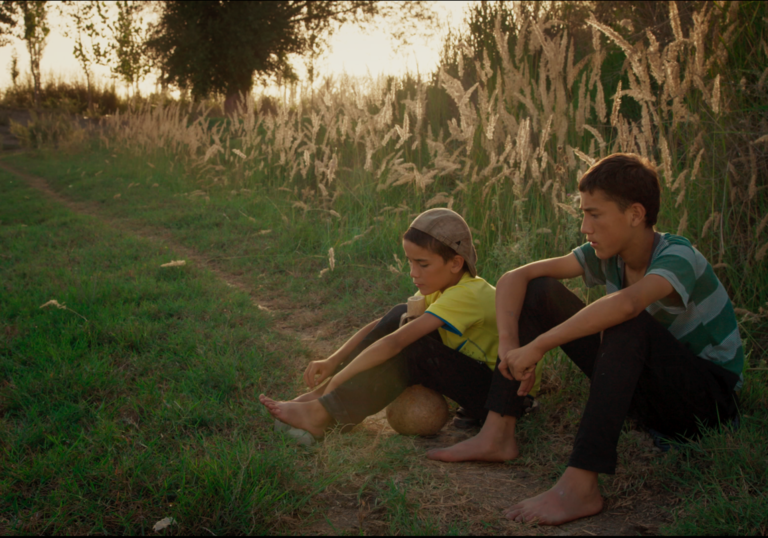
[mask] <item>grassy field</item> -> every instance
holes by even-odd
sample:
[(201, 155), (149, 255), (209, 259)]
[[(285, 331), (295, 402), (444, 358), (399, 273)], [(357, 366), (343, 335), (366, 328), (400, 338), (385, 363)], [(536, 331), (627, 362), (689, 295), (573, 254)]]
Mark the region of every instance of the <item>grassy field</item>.
[[(426, 462), (422, 454), (430, 441), (406, 439), (369, 426), (307, 450), (275, 435), (256, 398), (260, 392), (292, 397), (304, 364), (344, 340), (356, 327), (412, 293), (397, 242), (415, 207), (373, 221), (378, 212), (335, 215), (294, 205), (293, 195), (272, 187), (252, 190), (200, 185), (185, 175), (166, 171), (161, 165), (102, 151), (67, 153), (27, 153), (4, 158), (4, 162), (44, 178), (71, 210), (28, 187), (22, 177), (0, 170), (0, 270), (2, 274), (0, 416), (0, 529), (5, 533), (145, 533), (166, 516), (177, 521), (165, 533), (504, 533), (557, 532), (504, 522), (490, 499), (507, 506), (521, 490), (509, 485), (500, 490), (481, 484), (477, 476), (510, 479), (541, 490), (562, 471), (585, 399), (586, 380), (557, 353), (547, 359), (540, 412), (520, 423), (521, 459), (508, 465), (445, 466)], [(601, 480), (610, 505), (604, 514), (565, 529), (575, 533), (765, 534), (768, 475), (763, 441), (768, 431), (765, 363), (753, 355), (742, 395), (743, 421), (738, 432), (721, 431), (664, 456), (652, 451), (647, 435), (628, 425), (620, 444), (620, 472)], [(510, 260), (485, 257), (480, 273), (494, 283)], [(334, 247), (334, 270), (319, 274), (329, 266), (328, 250)], [(162, 268), (163, 263), (186, 258), (185, 266)], [(632, 528), (616, 523), (631, 516), (639, 523)], [(67, 307), (39, 308), (52, 299)]]
[[(299, 98), (248, 97), (241, 111), (222, 119), (218, 102), (182, 103), (148, 101), (92, 123), (60, 114), (33, 115), (26, 126), (0, 115), (26, 152), (2, 156), (0, 185), (0, 534), (149, 533), (157, 521), (174, 518), (164, 534), (717, 534), (768, 534), (768, 465), (764, 441), (768, 432), (768, 184), (764, 2), (699, 3), (681, 15), (673, 1), (661, 26), (634, 33), (624, 22), (606, 25), (583, 12), (581, 20), (533, 16), (528, 3), (481, 3), (474, 11), (474, 33), (445, 46), (446, 57), (431, 76), (356, 80), (332, 77)], [(564, 469), (586, 398), (589, 383), (561, 352), (546, 356), (539, 410), (518, 425), (521, 457), (505, 464), (441, 464), (424, 459), (425, 450), (467, 438), (449, 424), (435, 439), (407, 438), (394, 434), (382, 417), (372, 417), (348, 435), (332, 434), (315, 447), (300, 447), (276, 434), (257, 396), (293, 397), (307, 361), (325, 356), (363, 325), (413, 293), (399, 239), (415, 215), (431, 207), (450, 207), (463, 215), (473, 230), (481, 275), (494, 284), (504, 272), (536, 259), (565, 254), (580, 244), (577, 180), (596, 160), (617, 151), (641, 154), (658, 169), (663, 196), (657, 229), (685, 236), (708, 258), (735, 305), (747, 357), (739, 430), (721, 429), (663, 455), (655, 449), (647, 433), (629, 421), (620, 439), (618, 472), (600, 479), (607, 505), (601, 514), (554, 530), (500, 520), (503, 508), (548, 488)], [(588, 302), (601, 295), (576, 279), (565, 283)]]
[[(164, 268), (160, 265), (183, 257), (160, 242), (141, 239), (45, 200), (11, 174), (0, 172), (2, 299), (1, 313), (0, 464), (0, 528), (4, 534), (148, 533), (155, 522), (170, 516), (180, 523), (168, 531), (175, 533), (263, 533), (303, 528), (291, 520), (299, 514), (305, 523), (317, 518), (312, 496), (332, 484), (347, 481), (362, 464), (349, 457), (344, 478), (336, 466), (316, 467), (313, 454), (272, 435), (270, 424), (254, 396), (265, 390), (287, 395), (291, 369), (307, 352), (298, 342), (269, 330), (269, 315), (253, 304), (249, 296), (228, 286), (194, 264)], [(413, 448), (394, 439), (382, 445), (371, 474), (408, 459)], [(391, 520), (394, 533), (414, 514), (397, 505), (400, 491), (396, 488), (382, 497), (400, 510)], [(285, 263), (275, 259), (260, 270), (277, 273)], [(53, 299), (66, 308), (40, 307)], [(180, 214), (168, 224), (179, 227)]]

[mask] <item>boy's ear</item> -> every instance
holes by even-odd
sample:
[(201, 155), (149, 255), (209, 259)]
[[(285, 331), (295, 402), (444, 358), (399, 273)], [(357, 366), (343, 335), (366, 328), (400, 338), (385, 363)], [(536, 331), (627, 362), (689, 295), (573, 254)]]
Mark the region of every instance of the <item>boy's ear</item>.
[(450, 262), (450, 268), (451, 272), (455, 274), (461, 271), (463, 268), (465, 260), (461, 255), (455, 255)]
[(627, 209), (630, 213), (631, 223), (633, 226), (644, 225), (646, 214), (646, 210), (644, 206), (640, 203), (635, 202)]

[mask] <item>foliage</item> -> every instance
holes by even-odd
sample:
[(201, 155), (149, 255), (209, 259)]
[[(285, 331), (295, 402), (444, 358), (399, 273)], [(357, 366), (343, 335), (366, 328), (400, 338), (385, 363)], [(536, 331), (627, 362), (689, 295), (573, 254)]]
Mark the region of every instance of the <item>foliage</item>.
[(71, 25), (64, 33), (65, 37), (73, 39), (75, 43), (73, 53), (84, 72), (88, 91), (88, 104), (91, 109), (93, 102), (92, 88), (93, 78), (92, 70), (94, 65), (102, 65), (107, 61), (109, 49), (101, 46), (100, 40), (105, 36), (101, 28), (106, 19), (104, 2), (97, 0), (90, 1), (63, 2), (61, 11), (69, 17)]
[[(121, 101), (116, 92), (113, 84), (99, 83), (93, 83), (89, 86), (85, 80), (68, 80), (52, 77), (43, 80), (40, 90), (40, 110), (55, 110), (72, 114), (87, 114), (94, 116), (113, 113), (120, 108), (127, 108), (126, 104)], [(0, 106), (8, 108), (21, 109), (30, 109), (34, 107), (34, 84), (30, 77), (22, 77), (17, 85), (7, 88), (0, 99)]]
[[(659, 167), (664, 199), (658, 227), (688, 236), (713, 264), (737, 305), (756, 311), (768, 298), (762, 290), (738, 286), (744, 276), (759, 280), (766, 249), (766, 201), (762, 193), (768, 161), (760, 129), (736, 129), (735, 121), (744, 117), (738, 104), (740, 90), (727, 82), (726, 67), (744, 16), (756, 6), (702, 4), (685, 33), (675, 2), (669, 6), (674, 38), (663, 47), (652, 32), (645, 32), (632, 44), (619, 32), (590, 16), (584, 23), (591, 38), (576, 45), (567, 28), (544, 13), (533, 15), (521, 4), (513, 4), (511, 33), (504, 33), (503, 12), (497, 10), (492, 33), (495, 52), (472, 62), (478, 79), (469, 87), (442, 68), (431, 83), (414, 79), (369, 81), (366, 88), (342, 77), (323, 88), (319, 102), (279, 103), (270, 110), (250, 100), (224, 124), (175, 109), (148, 109), (109, 120), (104, 126), (111, 145), (144, 155), (156, 150), (172, 152), (189, 173), (216, 183), (246, 185), (263, 181), (295, 191), (298, 203), (328, 211), (339, 194), (352, 187), (388, 201), (389, 196), (410, 198), (409, 212), (443, 204), (461, 211), (479, 230), (482, 243), (510, 245), (536, 233), (541, 255), (557, 255), (577, 245), (567, 231), (577, 227), (577, 180), (595, 160), (619, 150), (639, 153)], [(611, 76), (603, 86), (604, 66), (621, 76)], [(760, 81), (754, 78), (744, 88), (756, 88)], [(754, 119), (766, 118), (762, 108)]]
[(129, 87), (133, 87), (134, 95), (139, 96), (139, 83), (150, 71), (152, 64), (146, 45), (148, 37), (148, 31), (144, 26), (141, 13), (145, 6), (143, 2), (124, 0), (119, 0), (116, 4), (118, 10), (115, 22), (108, 25), (112, 38), (109, 49), (111, 69), (113, 74), (122, 80)]
[(372, 19), (374, 15), (386, 15), (391, 17), (396, 13), (411, 15), (422, 21), (428, 17), (428, 8), (418, 3), (405, 3), (403, 7), (369, 1), (315, 2), (290, 0), (277, 2), (190, 2), (173, 1), (163, 3), (160, 19), (148, 44), (156, 56), (166, 82), (188, 89), (198, 98), (218, 94), (226, 96), (227, 111), (231, 111), (241, 95), (249, 94), (253, 84), (254, 74), (263, 79), (274, 75), (283, 80), (294, 80), (295, 76), (289, 56), (293, 54), (316, 56), (322, 51), (326, 39), (338, 26), (350, 22), (358, 23)]
[[(0, 9), (0, 24), (4, 23), (13, 28), (15, 36), (25, 41), (30, 57), (30, 69), (34, 83), (34, 101), (37, 109), (40, 105), (40, 88), (41, 82), (40, 63), (46, 39), (50, 31), (47, 20), (48, 12), (48, 2), (43, 0), (28, 1), (4, 0)], [(19, 28), (18, 20), (23, 21), (23, 29)]]
[(22, 146), (28, 148), (58, 147), (65, 148), (77, 147), (85, 140), (85, 132), (81, 127), (71, 122), (68, 116), (57, 113), (50, 114), (38, 113), (33, 110), (29, 112), (31, 117), (25, 126), (10, 120), (10, 132), (17, 137)]
[(9, 67), (9, 73), (11, 77), (13, 87), (15, 88), (17, 84), (18, 77), (20, 74), (18, 67), (18, 58), (15, 49), (12, 54), (12, 58)]
[(3, 0), (0, 4), (0, 47), (6, 46), (9, 42), (9, 38), (12, 34), (17, 22), (16, 6), (14, 1), (8, 0)]

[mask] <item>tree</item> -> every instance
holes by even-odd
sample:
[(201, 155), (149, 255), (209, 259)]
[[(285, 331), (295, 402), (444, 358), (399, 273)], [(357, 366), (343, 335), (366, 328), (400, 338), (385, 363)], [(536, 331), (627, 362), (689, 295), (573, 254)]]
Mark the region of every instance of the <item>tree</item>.
[(416, 2), (392, 2), (354, 1), (321, 2), (292, 0), (263, 2), (205, 1), (197, 2), (169, 1), (162, 4), (160, 19), (153, 29), (148, 45), (154, 52), (167, 82), (192, 91), (195, 98), (217, 93), (226, 95), (225, 110), (229, 113), (236, 108), (240, 95), (248, 94), (252, 88), (255, 75), (263, 79), (278, 74), (284, 79), (296, 78), (288, 56), (292, 54), (318, 53), (336, 28), (348, 22), (361, 23), (372, 20), (376, 16), (391, 16), (406, 9), (410, 16), (431, 20), (430, 6)]
[(108, 26), (114, 39), (110, 48), (113, 64), (111, 68), (113, 75), (121, 78), (126, 85), (134, 88), (134, 95), (139, 95), (139, 83), (149, 72), (151, 68), (151, 62), (146, 45), (148, 34), (147, 30), (144, 26), (141, 12), (144, 6), (143, 2), (120, 0), (116, 3), (118, 10), (116, 21)]
[(102, 46), (100, 40), (104, 38), (104, 33), (102, 29), (106, 22), (105, 6), (103, 1), (97, 0), (90, 1), (70, 1), (64, 2), (62, 12), (70, 18), (70, 26), (64, 33), (65, 37), (73, 39), (75, 43), (73, 53), (82, 68), (86, 78), (88, 97), (88, 109), (92, 109), (92, 86), (93, 74), (92, 69), (93, 65), (102, 65), (106, 62), (109, 50)]
[(23, 38), (26, 43), (30, 58), (30, 70), (32, 74), (34, 83), (34, 93), (35, 107), (40, 109), (40, 92), (41, 82), (40, 63), (45, 45), (45, 41), (50, 31), (47, 21), (47, 1), (20, 1), (16, 3), (23, 17), (24, 25)]
[(8, 45), (11, 41), (7, 38), (14, 33), (13, 32), (17, 23), (17, 11), (15, 2), (11, 1), (2, 1), (0, 4), (0, 47)]

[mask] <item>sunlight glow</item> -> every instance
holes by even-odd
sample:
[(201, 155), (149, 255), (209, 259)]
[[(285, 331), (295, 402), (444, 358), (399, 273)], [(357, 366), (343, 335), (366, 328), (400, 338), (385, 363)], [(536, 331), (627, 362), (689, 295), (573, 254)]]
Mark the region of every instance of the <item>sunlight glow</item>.
[[(435, 3), (442, 22), (441, 34), (430, 42), (416, 36), (413, 45), (395, 53), (390, 39), (383, 30), (367, 33), (356, 27), (351, 26), (343, 27), (332, 39), (329, 52), (318, 60), (316, 68), (321, 79), (328, 74), (348, 74), (354, 76), (371, 76), (375, 78), (383, 74), (401, 75), (407, 73), (426, 75), (436, 68), (442, 46), (442, 39), (449, 26), (456, 28), (461, 24), (467, 6), (474, 2), (464, 1)], [(66, 20), (55, 9), (50, 12), (51, 29), (41, 63), (41, 70), (44, 80), (54, 77), (69, 80), (83, 78), (82, 71), (72, 52), (74, 43), (63, 35)], [(29, 74), (29, 58), (24, 42), (13, 38), (12, 43), (0, 49), (0, 90), (11, 85), (10, 68), (12, 55), (15, 48), (22, 79)], [(155, 91), (157, 82), (155, 76), (149, 75), (140, 86), (140, 91), (145, 94)], [(93, 70), (102, 83), (110, 80), (109, 68), (98, 66)], [(297, 61), (295, 67), (302, 78), (307, 74), (302, 61)], [(125, 91), (120, 82), (116, 86), (121, 93)]]

